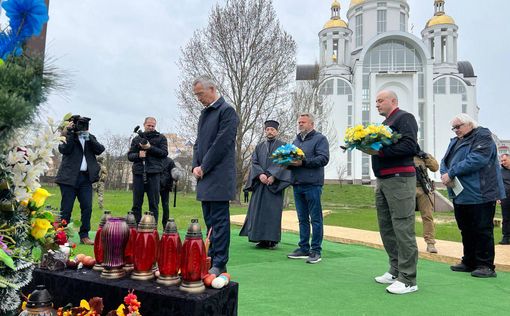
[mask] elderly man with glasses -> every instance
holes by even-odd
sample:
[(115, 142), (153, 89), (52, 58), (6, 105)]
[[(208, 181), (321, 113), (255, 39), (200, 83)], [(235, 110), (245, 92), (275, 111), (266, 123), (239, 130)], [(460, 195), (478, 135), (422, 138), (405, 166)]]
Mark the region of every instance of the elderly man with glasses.
[(450, 267), (452, 271), (461, 272), (470, 272), (472, 276), (481, 278), (496, 277), (494, 262), (494, 227), (493, 220), (495, 212), (496, 201), (505, 197), (504, 189), (498, 159), (497, 149), (490, 130), (479, 126), (475, 120), (466, 114), (459, 114), (452, 119), (451, 126), (457, 137), (452, 138), (445, 155), (441, 162), (441, 181), (447, 186), (449, 196), (453, 201), (456, 221), (461, 232), (464, 251), (464, 255), (461, 263)]

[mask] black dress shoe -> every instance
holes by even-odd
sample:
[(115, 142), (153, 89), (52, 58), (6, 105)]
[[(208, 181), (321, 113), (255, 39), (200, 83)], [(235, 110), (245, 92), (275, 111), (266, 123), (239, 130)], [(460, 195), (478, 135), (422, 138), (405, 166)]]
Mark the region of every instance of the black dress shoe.
[(482, 266), (484, 267), (480, 267), (471, 272), (471, 274), (473, 277), (484, 278), (496, 277), (497, 276), (496, 272), (492, 269), (488, 267)]
[(460, 264), (450, 266), (450, 268), (452, 271), (459, 272), (471, 272), (475, 270), (475, 268), (469, 266), (461, 262), (462, 263), (458, 263)]

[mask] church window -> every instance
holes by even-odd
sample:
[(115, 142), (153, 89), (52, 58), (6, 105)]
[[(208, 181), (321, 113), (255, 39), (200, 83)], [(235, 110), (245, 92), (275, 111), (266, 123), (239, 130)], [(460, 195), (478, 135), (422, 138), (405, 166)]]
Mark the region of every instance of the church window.
[(328, 95), (332, 95), (333, 93), (333, 88), (334, 80), (332, 79), (325, 81), (322, 85), (320, 89), (319, 94), (323, 96)]
[(384, 10), (377, 10), (377, 34), (380, 34), (386, 32), (387, 18), (387, 12), (384, 8)]
[(418, 127), (419, 127), (418, 134), (418, 143), (422, 149), (423, 147), (424, 149), (424, 143), (425, 123), (425, 103), (421, 101), (418, 105), (418, 112), (419, 116)]
[(406, 14), (402, 12), (400, 12), (400, 31), (405, 32), (406, 30)]
[(438, 80), (434, 83), (434, 94), (446, 94), (446, 78), (442, 78)]
[(356, 43), (356, 47), (362, 46), (363, 42), (363, 16), (364, 15), (360, 14), (355, 17), (355, 28), (356, 38), (355, 36)]
[(422, 73), (421, 72), (418, 76), (418, 95), (419, 99), (423, 99), (424, 97), (425, 92), (423, 91), (425, 90), (424, 83), (424, 74)]

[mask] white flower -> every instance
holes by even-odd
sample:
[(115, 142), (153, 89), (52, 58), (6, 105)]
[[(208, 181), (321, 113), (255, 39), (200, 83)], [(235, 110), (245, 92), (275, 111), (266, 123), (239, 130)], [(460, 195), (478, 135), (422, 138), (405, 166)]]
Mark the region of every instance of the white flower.
[(6, 161), (8, 165), (15, 165), (16, 163), (25, 161), (24, 154), (24, 153), (15, 149), (11, 151), (10, 151), (7, 156)]

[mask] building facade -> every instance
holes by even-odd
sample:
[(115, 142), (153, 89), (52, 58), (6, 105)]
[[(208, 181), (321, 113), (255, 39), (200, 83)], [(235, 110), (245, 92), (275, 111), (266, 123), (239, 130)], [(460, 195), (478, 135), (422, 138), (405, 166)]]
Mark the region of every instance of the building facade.
[[(431, 18), (426, 22), (419, 38), (408, 31), (409, 5), (406, 0), (352, 0), (347, 11), (347, 22), (340, 17), (341, 4), (334, 0), (331, 6), (331, 17), (319, 33), (319, 74), (320, 86), (317, 98), (331, 110), (330, 123), (334, 128), (336, 143), (330, 144), (331, 159), (326, 171), (326, 179), (345, 179), (357, 183), (368, 182), (374, 178), (370, 163), (370, 156), (356, 150), (343, 153), (339, 147), (343, 141), (345, 128), (359, 124), (380, 123), (384, 118), (379, 115), (375, 107), (376, 93), (383, 89), (391, 89), (398, 94), (400, 108), (414, 114), (419, 125), (418, 142), (422, 149), (438, 158), (442, 158), (452, 135), (449, 120), (458, 113), (467, 113), (477, 120), (479, 111), (476, 99), (476, 77), (470, 62), (459, 61), (457, 54), (458, 27), (452, 17), (445, 14), (445, 0), (431, 0)], [(299, 65), (296, 74), (297, 82), (310, 80), (311, 69), (318, 65)]]

